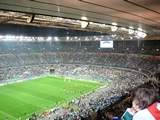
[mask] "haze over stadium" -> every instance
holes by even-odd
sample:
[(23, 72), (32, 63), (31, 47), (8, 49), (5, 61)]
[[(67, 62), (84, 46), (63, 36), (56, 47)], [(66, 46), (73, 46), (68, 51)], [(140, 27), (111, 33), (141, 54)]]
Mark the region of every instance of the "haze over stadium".
[(112, 120), (108, 117), (112, 112), (113, 116), (120, 117), (130, 104), (128, 97), (132, 91), (140, 87), (147, 86), (156, 88), (159, 92), (160, 78), (160, 22), (158, 18), (160, 18), (160, 0), (154, 0), (151, 1), (147, 0), (91, 0), (48, 0), (44, 1), (40, 0), (11, 0), (0, 1), (0, 120)]

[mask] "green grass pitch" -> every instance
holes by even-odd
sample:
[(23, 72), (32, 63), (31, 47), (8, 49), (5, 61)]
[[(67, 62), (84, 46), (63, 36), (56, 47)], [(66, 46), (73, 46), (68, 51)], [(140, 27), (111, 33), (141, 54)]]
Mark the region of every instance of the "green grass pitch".
[(65, 79), (62, 77), (58, 77), (46, 76), (48, 77), (43, 77), (31, 80), (18, 83), (10, 84), (3, 86), (0, 87), (0, 120), (8, 120), (25, 119), (33, 113), (39, 113), (45, 110), (52, 108), (57, 105), (67, 102), (88, 92), (96, 89), (103, 85), (100, 83), (86, 81), (74, 80)]

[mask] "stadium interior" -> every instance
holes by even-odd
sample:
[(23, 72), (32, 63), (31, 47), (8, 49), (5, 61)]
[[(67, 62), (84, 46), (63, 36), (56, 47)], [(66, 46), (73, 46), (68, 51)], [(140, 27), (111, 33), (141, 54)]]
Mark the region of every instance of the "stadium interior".
[[(136, 89), (143, 86), (150, 87), (154, 87), (160, 93), (159, 87), (160, 83), (160, 0), (44, 0), (0, 0), (0, 98), (0, 120), (23, 120), (24, 118), (28, 120), (112, 120), (113, 116), (121, 116), (127, 107), (131, 106), (130, 93)], [(11, 90), (13, 86), (17, 85), (22, 88), (19, 84), (34, 80), (32, 79), (43, 77), (43, 76), (64, 77), (64, 84), (67, 81), (72, 83), (72, 79), (79, 81), (92, 82), (89, 84), (97, 83), (100, 87), (89, 90), (84, 88), (83, 94), (77, 96), (70, 100), (70, 97), (65, 104), (50, 105), (47, 109), (36, 107), (40, 110), (35, 109), (33, 113), (27, 113), (24, 108), (24, 112), (23, 115), (11, 113), (19, 107), (8, 106), (9, 103), (5, 102), (5, 97), (9, 95), (8, 93), (3, 93)], [(81, 86), (70, 91), (71, 93), (83, 90), (82, 83), (76, 83)], [(49, 95), (46, 91), (39, 99), (47, 100), (45, 95)], [(48, 101), (52, 100), (54, 101), (54, 94), (52, 90), (50, 94), (53, 98), (48, 97)], [(17, 87), (13, 92), (19, 91), (19, 95), (28, 94), (20, 91)], [(19, 97), (17, 93), (9, 98)], [(32, 86), (26, 85), (28, 90), (30, 91)], [(25, 105), (28, 105), (32, 103), (24, 101)], [(62, 98), (61, 93), (57, 96)], [(36, 101), (33, 96), (32, 101)], [(57, 86), (53, 84), (49, 84), (52, 86)], [(57, 87), (56, 90), (62, 90)], [(45, 82), (43, 85), (47, 86)], [(8, 86), (11, 88), (4, 88)], [(21, 105), (21, 107), (27, 107), (22, 105)]]

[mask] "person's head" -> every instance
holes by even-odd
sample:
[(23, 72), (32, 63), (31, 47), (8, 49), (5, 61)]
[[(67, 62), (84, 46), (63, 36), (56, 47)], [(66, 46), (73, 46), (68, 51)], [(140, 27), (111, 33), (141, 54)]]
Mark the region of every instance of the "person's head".
[(154, 89), (146, 88), (140, 88), (138, 89), (134, 92), (133, 97), (132, 106), (135, 111), (138, 111), (148, 107), (150, 105), (157, 100), (157, 93)]

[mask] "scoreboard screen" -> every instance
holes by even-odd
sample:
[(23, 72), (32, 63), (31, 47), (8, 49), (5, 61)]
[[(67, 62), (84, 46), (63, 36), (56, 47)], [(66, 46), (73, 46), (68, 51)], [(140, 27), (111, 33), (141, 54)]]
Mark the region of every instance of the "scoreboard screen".
[(113, 40), (108, 40), (110, 41), (106, 40), (108, 41), (104, 40), (106, 41), (100, 41), (100, 48), (113, 48)]

